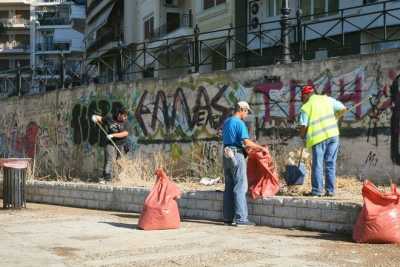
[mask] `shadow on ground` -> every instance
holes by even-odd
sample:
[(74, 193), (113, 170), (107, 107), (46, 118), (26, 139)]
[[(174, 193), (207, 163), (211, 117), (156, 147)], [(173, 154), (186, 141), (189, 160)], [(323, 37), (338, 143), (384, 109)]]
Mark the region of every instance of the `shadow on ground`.
[(98, 223), (106, 224), (116, 227), (120, 228), (133, 229), (137, 229), (138, 225), (136, 224), (129, 224), (123, 223), (107, 222), (101, 221)]

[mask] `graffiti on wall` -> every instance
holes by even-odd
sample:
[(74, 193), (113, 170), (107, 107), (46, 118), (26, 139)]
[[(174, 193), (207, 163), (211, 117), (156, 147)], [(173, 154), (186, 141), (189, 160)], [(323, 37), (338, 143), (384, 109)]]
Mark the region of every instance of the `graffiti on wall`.
[[(0, 117), (0, 154), (31, 157), (38, 156), (51, 165), (57, 165), (57, 159), (74, 160), (82, 166), (82, 159), (88, 158), (100, 166), (102, 159), (102, 147), (106, 142), (106, 138), (90, 119), (92, 114), (105, 115), (113, 113), (118, 107), (125, 106), (130, 111), (128, 149), (134, 153), (141, 145), (168, 145), (171, 154), (182, 157), (185, 153), (182, 148), (184, 143), (200, 141), (210, 142), (219, 140), (218, 134), (223, 122), (231, 113), (234, 103), (240, 100), (249, 101), (254, 112), (249, 117), (247, 122), (250, 127), (261, 133), (261, 137), (268, 135), (262, 131), (277, 127), (294, 130), (296, 126), (295, 120), (301, 106), (300, 91), (303, 84), (313, 84), (318, 92), (330, 95), (342, 101), (349, 108), (358, 103), (363, 102), (344, 117), (343, 128), (360, 129), (371, 129), (368, 133), (372, 136), (377, 136), (376, 128), (389, 128), (392, 121), (392, 102), (390, 88), (397, 75), (394, 71), (370, 73), (365, 67), (360, 66), (347, 73), (336, 75), (330, 70), (325, 70), (315, 77), (305, 77), (301, 80), (295, 79), (282, 79), (278, 77), (267, 77), (257, 80), (232, 81), (227, 77), (218, 77), (206, 79), (194, 79), (189, 82), (178, 81), (173, 85), (163, 88), (133, 88), (131, 84), (119, 88), (94, 92), (90, 90), (79, 92), (78, 98), (65, 100), (70, 103), (58, 103), (54, 114), (44, 116), (40, 119), (23, 121), (23, 114), (3, 113)], [(206, 148), (201, 154), (215, 156), (217, 143), (213, 142), (214, 146)], [(373, 96), (371, 101), (362, 101), (369, 96)]]

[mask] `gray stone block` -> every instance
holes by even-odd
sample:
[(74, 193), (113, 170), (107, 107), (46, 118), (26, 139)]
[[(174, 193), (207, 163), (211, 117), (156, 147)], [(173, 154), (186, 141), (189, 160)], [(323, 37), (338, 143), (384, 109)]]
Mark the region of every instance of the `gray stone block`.
[(312, 230), (325, 231), (329, 232), (331, 228), (331, 223), (324, 222), (314, 221), (305, 220), (305, 228)]
[(283, 227), (288, 228), (300, 227), (304, 227), (305, 225), (305, 220), (297, 219), (293, 219), (285, 218), (281, 221), (283, 222)]
[(308, 207), (308, 204), (306, 199), (298, 198), (284, 198), (283, 200), (283, 204), (284, 206), (297, 207)]
[(198, 209), (212, 211), (213, 209), (213, 202), (214, 201), (210, 200), (197, 199), (196, 201), (195, 208)]
[(309, 208), (304, 208), (298, 207), (296, 210), (296, 217), (297, 219), (321, 221), (321, 209)]
[(249, 220), (253, 222), (257, 225), (261, 225), (261, 216), (251, 215), (249, 215)]
[(284, 218), (293, 218), (295, 219), (297, 215), (296, 207), (292, 207), (278, 206), (274, 206), (274, 215), (275, 217)]
[(253, 206), (254, 208), (252, 213), (250, 213), (254, 215), (267, 216), (273, 216), (274, 214), (274, 207), (270, 205), (257, 204)]
[(97, 209), (99, 206), (98, 201), (96, 200), (88, 200), (87, 204), (88, 208)]
[(283, 226), (283, 222), (282, 218), (271, 217), (267, 216), (260, 216), (260, 225), (263, 225), (275, 227), (281, 227)]
[(282, 197), (271, 197), (269, 198), (263, 199), (262, 202), (263, 204), (277, 206), (283, 206), (283, 204), (284, 202)]
[(334, 209), (330, 209), (328, 210), (322, 210), (321, 215), (321, 221), (327, 222), (342, 223), (351, 223), (351, 218), (349, 213), (345, 211)]

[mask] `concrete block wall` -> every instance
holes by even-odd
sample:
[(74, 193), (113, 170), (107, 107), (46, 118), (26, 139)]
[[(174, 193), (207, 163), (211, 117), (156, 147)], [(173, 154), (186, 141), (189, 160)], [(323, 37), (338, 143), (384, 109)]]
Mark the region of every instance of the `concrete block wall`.
[[(354, 203), (343, 203), (330, 200), (320, 200), (316, 199), (287, 197), (278, 196), (270, 198), (255, 200), (249, 200), (249, 217), (258, 225), (286, 228), (302, 228), (312, 230), (343, 233), (351, 233), (354, 224), (362, 206)], [(140, 188), (130, 188), (114, 187), (106, 185), (71, 183), (41, 182), (36, 181), (27, 184), (27, 201), (41, 203), (53, 204), (74, 207), (141, 213), (144, 201), (150, 189)], [(179, 201), (180, 213), (183, 218), (213, 220), (222, 220), (222, 214), (223, 192), (215, 191), (195, 191), (184, 193)]]

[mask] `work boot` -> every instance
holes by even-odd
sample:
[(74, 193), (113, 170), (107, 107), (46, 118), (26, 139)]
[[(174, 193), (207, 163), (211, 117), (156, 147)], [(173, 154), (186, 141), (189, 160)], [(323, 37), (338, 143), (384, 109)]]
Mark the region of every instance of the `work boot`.
[(311, 197), (315, 198), (322, 197), (322, 194), (316, 194), (312, 192), (306, 192), (308, 193), (304, 193), (303, 196)]
[(230, 221), (224, 221), (224, 225), (231, 226), (236, 226), (236, 222)]
[(326, 192), (324, 196), (327, 197), (334, 197), (335, 195), (335, 193), (331, 192)]

